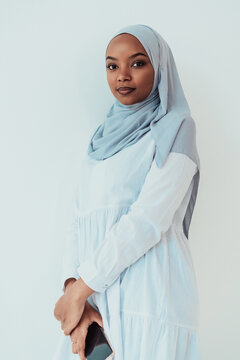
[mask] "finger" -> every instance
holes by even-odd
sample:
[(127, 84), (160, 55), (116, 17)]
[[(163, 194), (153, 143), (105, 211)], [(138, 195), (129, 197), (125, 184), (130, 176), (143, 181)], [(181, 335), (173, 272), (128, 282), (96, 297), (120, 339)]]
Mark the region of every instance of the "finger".
[(78, 352), (80, 359), (81, 360), (87, 360), (87, 358), (85, 356), (85, 351), (86, 350), (82, 349)]
[(68, 329), (64, 321), (62, 321), (61, 324), (61, 328), (64, 333), (66, 336), (70, 335), (71, 332), (69, 331), (69, 327)]
[(81, 360), (87, 360), (86, 356), (85, 355), (85, 346), (86, 338), (88, 330), (88, 328), (85, 323), (85, 325), (82, 325), (81, 329), (80, 327), (79, 329), (78, 336), (77, 353), (78, 353)]
[(78, 340), (74, 340), (72, 343), (72, 353), (74, 354), (78, 354), (79, 348), (79, 340), (77, 339)]
[(72, 329), (69, 329), (65, 323), (66, 322), (62, 322), (62, 323), (61, 327), (63, 331), (66, 336), (70, 335)]
[(100, 313), (97, 311), (96, 311), (93, 318), (92, 317), (92, 321), (94, 321), (98, 323), (102, 328), (104, 328), (103, 323), (102, 317)]
[(103, 321), (101, 315), (99, 315), (99, 317), (97, 321), (99, 325), (103, 328), (104, 328)]
[(81, 350), (80, 344), (78, 339), (76, 342), (72, 344), (72, 353), (75, 354), (79, 354), (79, 353)]
[(71, 340), (72, 342), (72, 353), (74, 354), (78, 354), (78, 350), (77, 343), (79, 341), (75, 340)]
[(63, 323), (62, 328), (63, 330), (65, 335), (67, 335), (67, 336), (71, 334), (74, 329), (75, 329), (78, 324), (79, 323), (75, 324), (77, 323), (72, 324), (74, 323), (69, 323), (68, 325), (67, 321), (64, 322), (63, 320), (62, 325)]
[(85, 355), (85, 340), (86, 336), (83, 335), (83, 330), (82, 333), (77, 339), (78, 340), (74, 340), (72, 344), (72, 352), (75, 354), (79, 354), (80, 359), (83, 360), (87, 360), (86, 356)]
[(66, 328), (63, 330), (65, 335), (67, 336), (70, 335), (71, 331), (69, 328)]

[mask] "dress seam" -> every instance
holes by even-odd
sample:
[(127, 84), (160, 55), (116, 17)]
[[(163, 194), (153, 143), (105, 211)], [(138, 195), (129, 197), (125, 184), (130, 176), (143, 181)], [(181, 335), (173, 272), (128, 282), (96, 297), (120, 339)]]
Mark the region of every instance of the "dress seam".
[[(81, 218), (83, 218), (93, 214), (99, 211), (99, 212), (103, 210), (116, 209), (120, 210), (127, 209), (129, 210), (133, 204), (127, 204), (117, 205), (113, 204), (111, 205), (103, 206), (90, 210), (86, 212), (79, 212), (78, 210), (76, 215), (81, 221)], [(173, 221), (170, 227), (166, 232), (169, 231), (170, 228), (173, 227), (177, 230), (180, 230), (181, 234), (183, 232), (182, 223), (174, 223), (174, 221)], [(140, 206), (136, 206), (139, 208), (141, 208)], [(135, 205), (134, 206), (136, 207)]]
[[(165, 320), (158, 320), (159, 324), (162, 324), (174, 326), (186, 328), (196, 331), (198, 331), (198, 326), (193, 326), (186, 324), (174, 322), (169, 321)], [(138, 316), (151, 318), (158, 319), (158, 318), (159, 317), (154, 314), (147, 313), (122, 310), (119, 311), (125, 315), (134, 316)], [(111, 317), (118, 316), (120, 315), (118, 313), (114, 313), (110, 315), (111, 314), (107, 313), (107, 317)]]

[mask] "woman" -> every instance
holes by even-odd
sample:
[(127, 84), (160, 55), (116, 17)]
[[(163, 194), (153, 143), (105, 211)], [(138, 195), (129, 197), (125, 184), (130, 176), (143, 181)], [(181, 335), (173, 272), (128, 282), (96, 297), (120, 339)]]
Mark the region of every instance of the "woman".
[(166, 41), (152, 28), (141, 24), (124, 27), (113, 36), (106, 49), (106, 66), (108, 83), (115, 100), (104, 120), (92, 134), (86, 155), (82, 163), (82, 175), (77, 188), (72, 226), (67, 245), (63, 278), (65, 292), (55, 305), (54, 315), (60, 321), (64, 335), (54, 359), (70, 360), (73, 353), (84, 359), (84, 344), (88, 326), (94, 321), (98, 322), (109, 339), (114, 351), (114, 360), (195, 360), (200, 358), (198, 338), (199, 307), (196, 277), (188, 242), (188, 232), (198, 191), (200, 163), (196, 143), (196, 128), (182, 88), (172, 53)]

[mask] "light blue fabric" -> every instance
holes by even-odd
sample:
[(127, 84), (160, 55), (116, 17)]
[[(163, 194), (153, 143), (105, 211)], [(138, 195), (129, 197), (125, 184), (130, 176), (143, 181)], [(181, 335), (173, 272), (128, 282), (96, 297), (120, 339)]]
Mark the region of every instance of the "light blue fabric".
[[(191, 116), (189, 107), (182, 88), (174, 59), (170, 48), (167, 43), (157, 31), (148, 26), (141, 24), (137, 24), (124, 27), (114, 34), (110, 41), (117, 35), (123, 33), (128, 33), (133, 35), (141, 42), (147, 53), (154, 69), (154, 81), (152, 89), (147, 98), (140, 102), (130, 105), (125, 105), (121, 103), (116, 99), (110, 108), (105, 118), (93, 133), (88, 148), (88, 155), (96, 160), (103, 160), (111, 156), (124, 148), (133, 144), (139, 140), (146, 132), (151, 131), (151, 135), (155, 141), (156, 145), (156, 154), (155, 159), (158, 167), (162, 166), (168, 154), (172, 151), (184, 153), (190, 157), (198, 166), (198, 170), (194, 177), (194, 186), (183, 223), (184, 232), (187, 238), (192, 215), (197, 196), (200, 174), (200, 161), (196, 144), (196, 128), (195, 123)], [(139, 178), (139, 183), (143, 180)]]

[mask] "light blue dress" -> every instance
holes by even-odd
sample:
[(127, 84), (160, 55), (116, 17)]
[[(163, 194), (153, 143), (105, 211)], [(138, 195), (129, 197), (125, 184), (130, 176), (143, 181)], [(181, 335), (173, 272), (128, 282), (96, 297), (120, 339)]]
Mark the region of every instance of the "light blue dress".
[[(81, 174), (76, 191), (72, 221), (67, 237), (62, 279), (63, 284), (70, 277), (81, 277), (96, 292), (87, 299), (101, 314), (105, 332), (114, 351), (113, 360), (200, 360), (199, 341), (199, 307), (197, 282), (188, 240), (184, 234), (182, 223), (190, 197), (193, 184), (193, 177), (197, 170), (196, 164), (184, 153), (170, 152), (162, 168), (157, 167), (154, 160), (155, 144), (150, 131), (133, 145), (127, 147), (103, 161), (97, 161), (86, 156), (81, 163)], [(79, 355), (72, 353), (71, 338), (63, 333), (53, 360), (68, 360), (79, 359)], [(143, 178), (144, 182), (139, 187), (137, 179)]]

